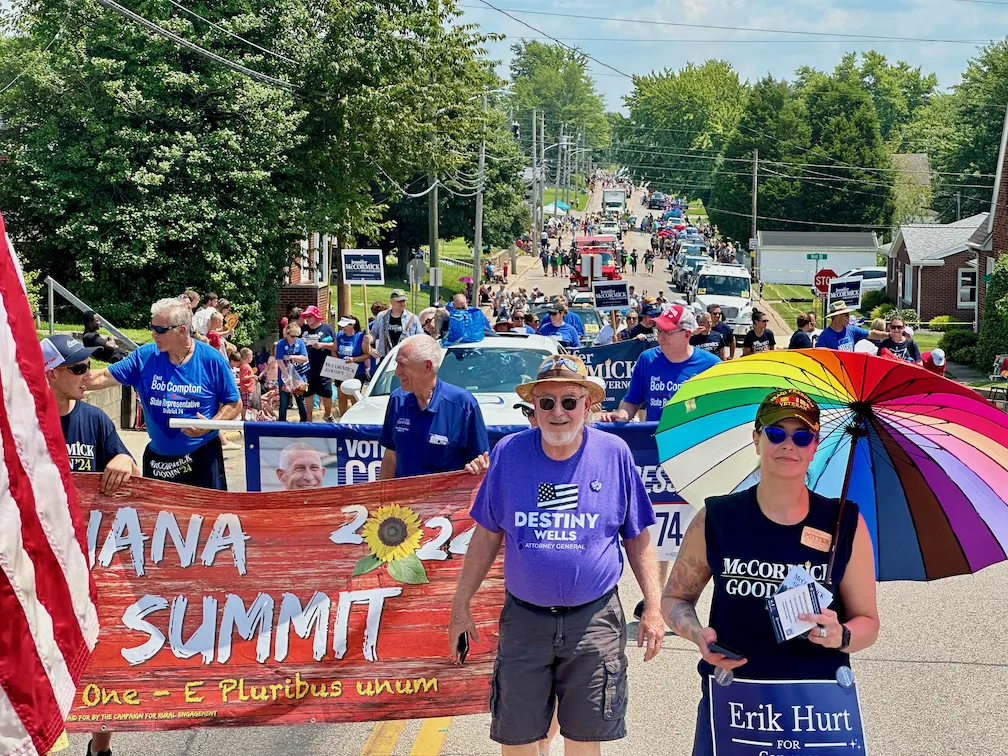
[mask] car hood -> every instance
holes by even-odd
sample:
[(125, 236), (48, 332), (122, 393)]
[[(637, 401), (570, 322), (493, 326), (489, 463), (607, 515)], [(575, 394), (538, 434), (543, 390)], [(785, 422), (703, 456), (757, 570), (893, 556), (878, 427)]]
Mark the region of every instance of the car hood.
[[(522, 400), (515, 392), (487, 393), (473, 393), (481, 410), (485, 425), (530, 425), (519, 409), (514, 409), (514, 405)], [(351, 407), (340, 419), (340, 423), (350, 424), (383, 425), (389, 396), (383, 395), (365, 398)]]

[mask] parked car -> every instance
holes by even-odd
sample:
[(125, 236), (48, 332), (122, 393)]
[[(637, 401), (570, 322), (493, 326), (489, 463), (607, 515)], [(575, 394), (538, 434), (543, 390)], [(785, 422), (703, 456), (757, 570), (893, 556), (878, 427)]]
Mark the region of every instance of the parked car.
[(701, 266), (710, 262), (710, 258), (706, 254), (700, 255), (690, 255), (681, 250), (676, 257), (676, 267), (672, 270), (671, 283), (678, 289), (685, 292), (689, 284), (689, 280)]
[[(862, 291), (881, 290), (885, 290), (887, 286), (887, 271), (885, 267), (862, 267), (850, 270), (838, 276), (838, 278), (859, 277), (863, 279)], [(809, 288), (814, 297), (818, 297), (819, 293), (814, 286)]]
[[(447, 348), (437, 378), (472, 392), (478, 403), (486, 425), (529, 425), (520, 410), (515, 410), (513, 405), (521, 400), (514, 390), (517, 385), (533, 380), (543, 359), (562, 350), (557, 341), (548, 337), (537, 335), (502, 334), (497, 337), (488, 337), (481, 342), (457, 344)], [(390, 394), (401, 384), (394, 374), (399, 344), (380, 363), (369, 385), (363, 390), (358, 379), (342, 381), (340, 391), (359, 400), (339, 419), (340, 423), (379, 425), (383, 423)]]

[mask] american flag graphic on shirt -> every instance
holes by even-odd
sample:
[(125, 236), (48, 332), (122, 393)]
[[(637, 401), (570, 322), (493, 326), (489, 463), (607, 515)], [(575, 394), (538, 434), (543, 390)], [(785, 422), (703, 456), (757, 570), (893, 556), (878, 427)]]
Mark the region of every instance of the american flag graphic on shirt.
[(578, 504), (578, 484), (564, 484), (540, 483), (538, 489), (537, 504), (538, 508), (562, 510), (576, 509)]
[(0, 728), (0, 753), (4, 756), (35, 756), (49, 752), (64, 729), (64, 718), (71, 707), (77, 686), (97, 640), (98, 626), (94, 586), (87, 563), (83, 520), (72, 480), (58, 409), (46, 381), (43, 358), (19, 268), (0, 215), (0, 534)]

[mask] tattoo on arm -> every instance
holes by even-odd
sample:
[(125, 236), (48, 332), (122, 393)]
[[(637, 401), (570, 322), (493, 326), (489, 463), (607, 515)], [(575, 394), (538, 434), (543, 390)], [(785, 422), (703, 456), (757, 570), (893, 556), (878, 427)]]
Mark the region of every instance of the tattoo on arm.
[(712, 574), (706, 558), (705, 527), (706, 510), (702, 509), (694, 518), (687, 530), (680, 550), (667, 584), (664, 589), (662, 604), (663, 612), (668, 623), (680, 636), (693, 640), (703, 628), (696, 614), (695, 606), (704, 588), (711, 579)]

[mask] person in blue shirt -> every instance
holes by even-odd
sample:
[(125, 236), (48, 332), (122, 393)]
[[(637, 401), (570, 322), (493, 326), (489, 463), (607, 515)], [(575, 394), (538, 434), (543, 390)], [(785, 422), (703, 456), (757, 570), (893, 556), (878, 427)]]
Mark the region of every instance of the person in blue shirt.
[(842, 300), (832, 302), (825, 316), (830, 320), (829, 326), (822, 331), (815, 342), (816, 348), (827, 348), (842, 351), (853, 351), (856, 343), (865, 339), (873, 339), (877, 341), (882, 341), (889, 337), (885, 331), (868, 330), (850, 324), (850, 310)]
[(564, 322), (574, 327), (577, 332), (579, 337), (583, 338), (585, 334), (585, 328), (581, 319), (578, 314), (569, 309), (569, 301), (567, 297), (561, 294), (559, 298), (566, 309), (564, 316)]
[(119, 384), (133, 387), (144, 410), (150, 442), (144, 452), (143, 475), (147, 477), (217, 490), (226, 490), (223, 452), (218, 431), (192, 427), (171, 428), (168, 421), (180, 418), (223, 421), (237, 419), (242, 407), (237, 385), (227, 360), (215, 349), (192, 337), (192, 313), (187, 302), (174, 297), (159, 300), (151, 307), (151, 325), (154, 341), (141, 346), (126, 358), (90, 375), (87, 390), (96, 390)]
[(308, 422), (310, 418), (304, 394), (289, 389), (295, 386), (288, 380), (284, 380), (284, 373), (296, 382), (300, 381), (309, 384), (309, 357), (306, 344), (300, 337), (302, 328), (296, 323), (290, 323), (284, 330), (284, 338), (276, 343), (275, 357), (280, 369), (279, 382), (279, 398), (278, 421), (287, 422), (287, 412), (292, 402), (297, 405), (300, 422)]
[(563, 297), (555, 297), (547, 307), (549, 318), (543, 321), (539, 328), (538, 333), (545, 336), (551, 336), (561, 342), (565, 347), (581, 347), (580, 337), (575, 327), (566, 322), (567, 307)]
[[(357, 371), (355, 376), (358, 380), (365, 381), (366, 373), (365, 363), (370, 360), (370, 337), (366, 332), (362, 331), (358, 319), (353, 316), (342, 316), (337, 324), (340, 329), (336, 336), (337, 356), (350, 363), (357, 363)], [(352, 397), (338, 392), (339, 411), (341, 416), (348, 409), (352, 402)], [(336, 385), (337, 389), (342, 381), (338, 381)]]
[(511, 332), (523, 334), (535, 334), (537, 331), (525, 322), (525, 311), (519, 308), (514, 311), (511, 320)]
[(381, 480), (469, 469), (472, 473), (485, 469), (489, 459), (489, 441), (481, 410), (474, 396), (468, 391), (438, 379), (437, 375), (444, 353), (438, 342), (425, 333), (405, 338), (395, 356), (396, 361), (395, 374), (401, 385), (390, 395), (379, 443), (385, 448), (379, 475)]

